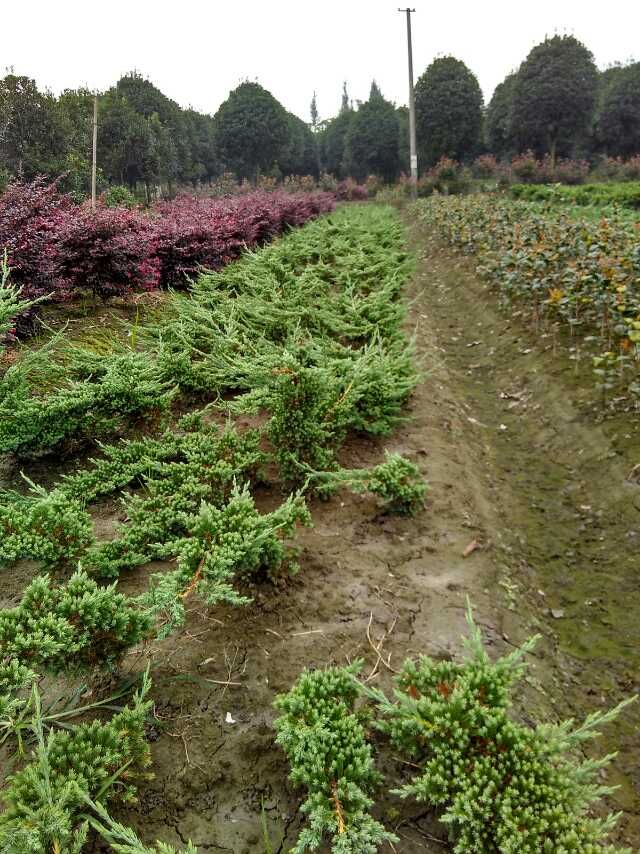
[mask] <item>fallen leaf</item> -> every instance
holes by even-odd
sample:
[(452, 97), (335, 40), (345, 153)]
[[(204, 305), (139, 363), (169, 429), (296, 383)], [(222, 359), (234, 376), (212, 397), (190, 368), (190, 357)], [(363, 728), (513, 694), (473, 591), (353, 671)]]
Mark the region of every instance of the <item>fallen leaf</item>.
[(462, 554), (463, 557), (466, 558), (471, 555), (474, 551), (480, 547), (480, 545), (476, 539), (470, 542), (464, 550)]

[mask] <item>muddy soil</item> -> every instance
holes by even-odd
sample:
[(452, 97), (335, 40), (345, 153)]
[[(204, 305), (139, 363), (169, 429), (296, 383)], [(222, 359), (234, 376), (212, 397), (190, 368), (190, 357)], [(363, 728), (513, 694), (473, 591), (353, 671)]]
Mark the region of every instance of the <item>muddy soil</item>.
[[(343, 463), (351, 467), (378, 463), (386, 446), (417, 461), (430, 484), (426, 510), (410, 520), (385, 515), (371, 499), (346, 493), (312, 507), (314, 527), (301, 533), (300, 574), (275, 585), (266, 582), (253, 590), (254, 605), (241, 609), (194, 609), (182, 634), (129, 655), (124, 671), (137, 672), (151, 659), (156, 723), (151, 733), (155, 778), (141, 793), (138, 808), (116, 814), (149, 842), (157, 838), (180, 846), (190, 838), (200, 850), (251, 854), (289, 851), (303, 823), (300, 792), (287, 781), (288, 765), (273, 741), (273, 698), (292, 684), (302, 668), (364, 659), (363, 674), (389, 689), (393, 671), (405, 657), (421, 653), (445, 658), (460, 654), (466, 598), (470, 598), (492, 654), (499, 655), (537, 631), (543, 638), (529, 660), (529, 675), (518, 691), (515, 710), (524, 721), (553, 720), (607, 707), (639, 689), (637, 614), (640, 597), (636, 558), (640, 533), (640, 486), (626, 479), (640, 455), (637, 419), (627, 415), (601, 421), (585, 400), (569, 366), (517, 320), (499, 312), (494, 300), (476, 278), (471, 263), (455, 257), (414, 226), (411, 239), (420, 261), (412, 287), (411, 323), (425, 377), (413, 397), (408, 422), (385, 443), (355, 440), (345, 449)], [(598, 752), (620, 747), (620, 755), (606, 780), (622, 785), (608, 806), (624, 811), (615, 840), (636, 847), (640, 842), (639, 702), (597, 743)], [(380, 794), (377, 813), (400, 837), (397, 852), (447, 852), (446, 832), (425, 807)], [(394, 786), (412, 773), (380, 744), (381, 767)], [(152, 567), (123, 579), (121, 587), (131, 593), (142, 589)], [(4, 595), (14, 599), (26, 582), (24, 574), (3, 580)], [(114, 508), (104, 507), (101, 523), (108, 526)], [(479, 545), (465, 558), (462, 553), (473, 540)], [(280, 497), (266, 494), (266, 506)]]

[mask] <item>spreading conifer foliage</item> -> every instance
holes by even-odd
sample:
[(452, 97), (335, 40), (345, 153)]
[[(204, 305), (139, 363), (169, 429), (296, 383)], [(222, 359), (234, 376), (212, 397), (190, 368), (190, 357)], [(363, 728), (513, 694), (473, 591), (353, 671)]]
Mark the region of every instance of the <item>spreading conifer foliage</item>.
[(223, 504), (231, 495), (235, 485), (256, 479), (265, 457), (259, 448), (260, 435), (254, 430), (239, 435), (232, 427), (220, 434), (214, 426), (182, 435), (165, 433), (161, 440), (147, 439), (112, 447), (93, 469), (69, 478), (63, 487), (75, 493), (85, 488), (91, 496), (138, 480), (144, 488), (141, 493), (125, 498), (127, 521), (121, 526), (115, 539), (98, 545), (85, 555), (82, 564), (103, 577), (115, 577), (122, 571), (155, 559), (178, 556), (180, 549), (179, 543), (193, 526), (202, 502), (215, 506)]
[(372, 469), (342, 469), (332, 472), (321, 472), (308, 470), (308, 476), (320, 494), (329, 494), (339, 488), (346, 487), (358, 493), (370, 492), (382, 498), (385, 509), (393, 513), (412, 515), (424, 506), (424, 497), (428, 488), (417, 466), (398, 454), (385, 451), (385, 461)]
[[(261, 571), (274, 572), (286, 562), (289, 554), (281, 539), (292, 535), (297, 523), (311, 524), (311, 518), (303, 498), (299, 496), (291, 497), (273, 512), (263, 515), (258, 512), (246, 485), (242, 491), (235, 486), (227, 504), (219, 507), (203, 503), (198, 514), (193, 520), (185, 537), (171, 541), (162, 552), (164, 557), (177, 557), (177, 567), (175, 571), (156, 574), (152, 577), (150, 589), (143, 599), (153, 613), (162, 615), (166, 621), (160, 632), (162, 637), (184, 622), (185, 601), (193, 592), (212, 605), (222, 601), (234, 605), (246, 604), (250, 600), (235, 589), (233, 582), (249, 579)], [(297, 570), (296, 562), (288, 561), (289, 571)]]
[(307, 788), (308, 796), (300, 809), (308, 816), (308, 826), (302, 831), (291, 854), (296, 854), (319, 849), (327, 837), (331, 839), (333, 854), (375, 854), (384, 841), (398, 840), (370, 815), (371, 794), (382, 780), (374, 766), (371, 747), (367, 742), (365, 727), (368, 717), (354, 708), (360, 691), (355, 677), (362, 663), (357, 662), (348, 667), (304, 672), (288, 694), (279, 696), (274, 705), (283, 713), (275, 722), (277, 741), (283, 748), (292, 766), (290, 780)]
[(0, 564), (13, 562), (25, 558), (40, 562), (45, 569), (73, 567), (89, 545), (93, 543), (92, 523), (81, 502), (64, 494), (59, 490), (37, 496), (17, 499), (0, 506)]
[(132, 829), (121, 824), (112, 818), (103, 804), (95, 802), (85, 796), (85, 801), (87, 805), (95, 815), (88, 815), (87, 820), (90, 825), (109, 845), (116, 854), (197, 854), (197, 848), (189, 842), (186, 848), (179, 850), (165, 843), (159, 841), (152, 847), (145, 846)]
[(50, 854), (54, 852), (79, 854), (86, 840), (87, 826), (84, 817), (85, 797), (103, 804), (114, 802), (135, 803), (137, 786), (149, 778), (150, 752), (144, 733), (145, 720), (151, 704), (146, 698), (151, 685), (146, 676), (142, 686), (130, 705), (106, 723), (95, 721), (80, 724), (71, 731), (52, 732), (44, 739), (39, 699), (35, 694), (33, 728), (39, 742), (31, 762), (9, 778), (2, 795), (6, 810), (0, 815), (0, 851), (4, 854)]
[(0, 657), (6, 666), (34, 668), (38, 672), (60, 673), (96, 667), (107, 667), (116, 664), (124, 652), (147, 635), (151, 627), (150, 617), (135, 606), (131, 599), (115, 591), (114, 586), (102, 588), (79, 570), (65, 583), (55, 586), (47, 576), (36, 578), (27, 588), (20, 603), (16, 608), (0, 610)]
[(613, 758), (579, 760), (575, 752), (580, 744), (597, 736), (597, 728), (616, 717), (624, 704), (609, 712), (594, 712), (582, 725), (574, 728), (572, 721), (531, 728), (516, 722), (509, 715), (509, 689), (524, 672), (523, 657), (534, 646), (535, 638), (496, 663), (490, 661), (469, 610), (470, 638), (465, 642), (470, 655), (468, 662), (435, 661), (423, 655), (417, 662), (406, 662), (397, 680), (394, 702), (389, 702), (380, 692), (365, 689), (378, 700), (383, 717), (379, 727), (390, 736), (393, 746), (421, 768), (411, 782), (399, 789), (399, 794), (442, 807), (441, 820), (450, 826), (456, 852), (501, 852), (505, 854), (536, 854), (574, 851), (592, 854), (617, 850), (603, 843), (618, 816), (596, 819), (587, 814), (591, 804), (612, 789), (597, 782), (598, 772)]

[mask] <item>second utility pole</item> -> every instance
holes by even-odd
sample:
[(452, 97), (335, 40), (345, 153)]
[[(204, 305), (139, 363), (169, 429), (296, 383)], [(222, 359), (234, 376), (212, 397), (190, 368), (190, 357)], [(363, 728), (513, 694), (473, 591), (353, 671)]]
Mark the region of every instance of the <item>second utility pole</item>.
[(92, 164), (91, 187), (91, 207), (94, 212), (96, 207), (97, 151), (97, 139), (98, 117), (98, 98), (97, 93), (94, 93), (93, 115), (92, 138)]
[(407, 8), (397, 10), (406, 13), (407, 27), (408, 59), (409, 83), (409, 120), (410, 154), (411, 194), (413, 199), (417, 199), (418, 161), (417, 155), (416, 136), (415, 105), (413, 78), (412, 42), (411, 25), (411, 14), (416, 9)]

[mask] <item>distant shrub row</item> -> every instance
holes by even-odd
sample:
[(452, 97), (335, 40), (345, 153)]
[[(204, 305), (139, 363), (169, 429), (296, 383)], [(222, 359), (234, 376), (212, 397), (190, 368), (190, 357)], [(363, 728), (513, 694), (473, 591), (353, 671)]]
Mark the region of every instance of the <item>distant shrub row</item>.
[(281, 234), (289, 227), (300, 225), (334, 208), (336, 194), (326, 192), (268, 192), (260, 190), (243, 195), (219, 199), (202, 199), (186, 196), (157, 204), (147, 212), (113, 204), (116, 199), (107, 199), (94, 211), (87, 205), (77, 205), (69, 195), (59, 193), (56, 186), (39, 179), (29, 184), (11, 183), (0, 199), (0, 252), (6, 248), (13, 286), (21, 286), (24, 299), (43, 297), (56, 302), (69, 300), (82, 293), (90, 292), (99, 297), (119, 296), (135, 291), (186, 285), (186, 276), (192, 275), (201, 267), (217, 269), (238, 257), (244, 248), (262, 244)]
[[(515, 156), (510, 162), (499, 161), (492, 155), (483, 155), (477, 158), (469, 165), (444, 157), (433, 167), (421, 176), (418, 182), (418, 196), (427, 197), (436, 192), (448, 195), (459, 195), (477, 189), (478, 182), (487, 182), (499, 188), (517, 187), (513, 195), (530, 199), (547, 198), (545, 185), (556, 184), (571, 186), (584, 185), (585, 194), (567, 195), (567, 201), (574, 201), (578, 204), (605, 204), (614, 201), (627, 207), (638, 207), (637, 199), (638, 195), (637, 184), (640, 180), (640, 154), (625, 160), (621, 158), (604, 158), (594, 167), (587, 160), (558, 159), (554, 165), (549, 156), (539, 161), (531, 151)], [(381, 189), (377, 199), (383, 201), (398, 201), (410, 194), (410, 182), (408, 176), (402, 176), (396, 186)], [(609, 190), (605, 182), (615, 182), (621, 186)], [(543, 187), (540, 193), (525, 188)], [(593, 183), (585, 186), (588, 179)]]
[(633, 182), (597, 183), (578, 186), (538, 185), (515, 184), (511, 188), (511, 193), (514, 197), (529, 201), (544, 201), (564, 203), (585, 206), (595, 205), (599, 207), (610, 204), (616, 204), (628, 209), (640, 209), (640, 181)]

